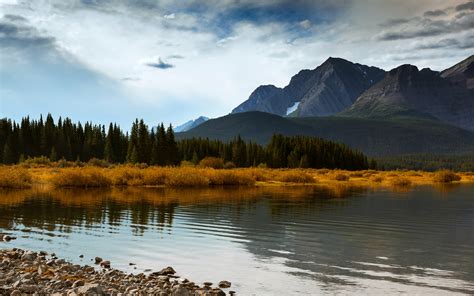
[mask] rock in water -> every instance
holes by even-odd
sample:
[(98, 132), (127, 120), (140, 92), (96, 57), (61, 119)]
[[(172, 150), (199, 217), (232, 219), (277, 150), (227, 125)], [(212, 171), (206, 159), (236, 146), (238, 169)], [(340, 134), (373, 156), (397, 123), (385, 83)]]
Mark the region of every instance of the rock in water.
[(174, 269), (171, 267), (165, 267), (167, 268), (163, 268), (161, 271), (153, 273), (152, 275), (172, 275), (176, 273)]
[(110, 268), (110, 261), (102, 261), (100, 264), (101, 267), (106, 268)]
[(231, 286), (231, 282), (227, 281), (223, 281), (219, 282), (218, 286), (221, 288), (230, 288)]

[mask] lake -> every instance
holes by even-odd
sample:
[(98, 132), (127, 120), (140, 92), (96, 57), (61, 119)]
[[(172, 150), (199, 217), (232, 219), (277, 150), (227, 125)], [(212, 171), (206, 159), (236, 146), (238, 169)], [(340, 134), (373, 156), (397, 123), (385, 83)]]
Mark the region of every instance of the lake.
[(112, 267), (135, 273), (173, 266), (180, 275), (197, 282), (229, 280), (238, 295), (268, 295), (367, 294), (372, 295), (408, 293), (425, 295), (474, 294), (474, 185), (422, 187), (399, 191), (344, 187), (331, 188), (315, 187), (275, 187), (188, 189), (140, 188), (97, 190), (53, 190), (41, 189), (0, 191), (0, 232), (12, 234), (18, 238), (8, 243), (0, 242), (0, 248), (14, 247), (55, 252), (58, 256), (79, 264), (92, 264), (91, 259), (98, 255), (112, 262)]

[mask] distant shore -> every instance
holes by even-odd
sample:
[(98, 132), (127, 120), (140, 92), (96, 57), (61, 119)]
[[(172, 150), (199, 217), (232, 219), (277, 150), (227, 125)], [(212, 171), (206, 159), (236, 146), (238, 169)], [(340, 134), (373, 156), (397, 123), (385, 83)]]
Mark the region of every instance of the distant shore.
[(328, 186), (337, 185), (383, 187), (404, 187), (452, 183), (474, 183), (474, 173), (470, 172), (456, 173), (449, 171), (428, 172), (416, 171), (381, 171), (373, 170), (355, 171), (320, 169), (285, 169), (251, 168), (218, 169), (198, 167), (180, 167), (134, 166), (122, 165), (107, 167), (86, 166), (65, 168), (50, 166), (27, 167), (20, 165), (13, 166), (0, 166), (0, 188), (29, 188), (37, 186), (51, 186), (57, 188), (73, 187), (82, 188), (117, 187), (121, 186), (174, 187), (201, 187), (224, 186), (277, 186), (300, 185), (319, 185)]
[(138, 274), (130, 274), (111, 268), (111, 262), (98, 257), (92, 259), (95, 266), (86, 266), (75, 265), (46, 252), (36, 252), (17, 249), (5, 249), (0, 251), (0, 283), (0, 295), (55, 295), (177, 295), (181, 296), (202, 295), (232, 295), (236, 292), (230, 291), (226, 294), (223, 289), (231, 288), (231, 282), (222, 281), (212, 288), (213, 283), (207, 282), (201, 286), (187, 279), (177, 276), (175, 270), (171, 267), (164, 268), (160, 271), (150, 273), (146, 275), (142, 273)]

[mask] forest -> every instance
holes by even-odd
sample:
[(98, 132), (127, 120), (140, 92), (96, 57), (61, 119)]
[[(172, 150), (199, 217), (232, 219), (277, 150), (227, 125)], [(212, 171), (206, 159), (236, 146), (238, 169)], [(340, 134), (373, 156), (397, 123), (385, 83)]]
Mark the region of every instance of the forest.
[(196, 163), (207, 157), (217, 157), (237, 167), (249, 167), (262, 165), (273, 168), (337, 168), (351, 170), (358, 170), (376, 167), (376, 161), (367, 159), (365, 155), (344, 145), (318, 138), (299, 136), (288, 137), (280, 135), (274, 135), (266, 146), (244, 141), (240, 136), (229, 142), (198, 138), (184, 139), (177, 142), (171, 125), (166, 128), (162, 123), (155, 128), (151, 128), (142, 120), (135, 119), (130, 132), (125, 132), (116, 124), (110, 123), (106, 131), (106, 126), (89, 122), (83, 124), (79, 122), (75, 123), (69, 118), (59, 118), (56, 123), (49, 113), (44, 120), (42, 115), (37, 121), (25, 116), (19, 123), (6, 118), (0, 120), (0, 163), (7, 164), (20, 163), (29, 158), (45, 156), (52, 161), (61, 160), (87, 162), (92, 159), (102, 159), (110, 163), (142, 163), (161, 166), (177, 166), (183, 161)]

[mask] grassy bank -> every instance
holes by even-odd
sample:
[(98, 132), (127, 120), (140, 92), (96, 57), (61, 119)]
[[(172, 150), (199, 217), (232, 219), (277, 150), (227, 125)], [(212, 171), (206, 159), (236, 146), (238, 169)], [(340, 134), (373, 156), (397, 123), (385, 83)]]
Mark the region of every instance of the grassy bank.
[(372, 170), (360, 171), (353, 171), (318, 169), (284, 169), (250, 168), (220, 169), (197, 167), (146, 167), (121, 165), (109, 167), (90, 166), (62, 168), (54, 166), (34, 166), (30, 167), (18, 166), (0, 166), (0, 187), (9, 188), (25, 188), (37, 185), (50, 185), (56, 187), (88, 187), (147, 186), (182, 187), (198, 187), (231, 185), (250, 186), (255, 186), (299, 184), (317, 184), (321, 185), (344, 184), (358, 186), (372, 186), (407, 187), (412, 186), (445, 183), (463, 183), (474, 182), (474, 173), (454, 173), (450, 171), (427, 172), (413, 171), (376, 171)]

